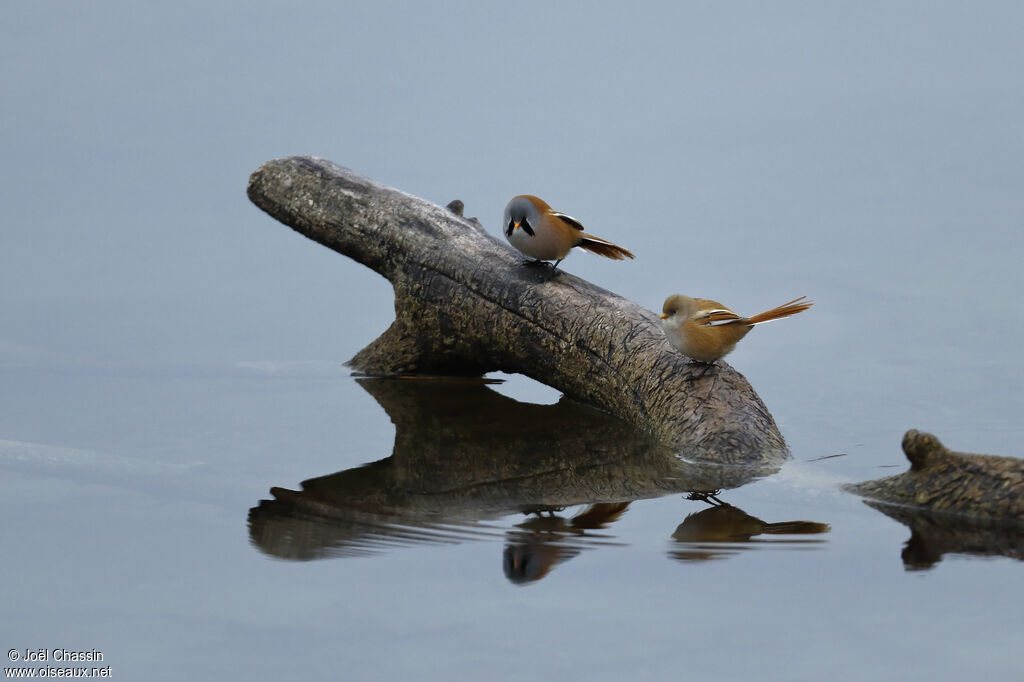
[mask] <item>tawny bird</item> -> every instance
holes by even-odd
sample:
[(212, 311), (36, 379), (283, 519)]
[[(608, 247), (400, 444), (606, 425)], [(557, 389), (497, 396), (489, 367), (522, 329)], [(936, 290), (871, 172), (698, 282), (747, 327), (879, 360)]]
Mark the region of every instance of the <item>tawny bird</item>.
[(685, 355), (696, 361), (710, 365), (733, 350), (736, 345), (755, 325), (790, 316), (805, 310), (814, 304), (802, 297), (751, 317), (742, 317), (722, 304), (708, 299), (694, 298), (677, 294), (667, 298), (663, 305), (662, 324), (671, 345)]
[(553, 270), (574, 246), (613, 259), (635, 258), (631, 252), (608, 241), (585, 233), (582, 223), (567, 215), (551, 209), (549, 205), (538, 197), (530, 195), (518, 195), (507, 204), (504, 213), (503, 227), (506, 238), (515, 248), (528, 257), (540, 261), (554, 260)]

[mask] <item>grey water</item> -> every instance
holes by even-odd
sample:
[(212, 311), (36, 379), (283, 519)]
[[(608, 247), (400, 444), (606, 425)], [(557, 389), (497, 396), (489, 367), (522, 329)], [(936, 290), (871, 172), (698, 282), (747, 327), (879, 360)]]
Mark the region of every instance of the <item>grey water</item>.
[[(231, 3), (154, 5), (58, 2), (9, 4), (0, 32), (3, 219), (0, 229), (0, 536), (5, 669), (98, 665), (119, 679), (667, 679), (1019, 679), (1023, 563), (1011, 553), (960, 546), (936, 554), (916, 553), (908, 528), (841, 490), (841, 485), (905, 470), (899, 439), (910, 427), (930, 431), (955, 450), (1021, 456), (1024, 214), (1024, 9), (1012, 4), (599, 3), (556, 6), (543, 3)], [(269, 158), (314, 154), (441, 205), (457, 197), (494, 235), (509, 197), (532, 192), (638, 256), (626, 264), (575, 252), (560, 267), (656, 310), (671, 292), (710, 297), (750, 315), (804, 294), (817, 302), (809, 312), (753, 331), (729, 358), (771, 410), (794, 456), (774, 475), (732, 481), (713, 497), (690, 496), (692, 474), (554, 390), (518, 376), (492, 376), (498, 383), (413, 388), (354, 379), (343, 363), (389, 326), (393, 313), (390, 285), (374, 273), (293, 233), (248, 203), (247, 176)], [(580, 429), (532, 437), (520, 426), (567, 414)], [(102, 662), (70, 663), (60, 652), (101, 651)], [(481, 432), (480, 413), (512, 416)], [(426, 446), (437, 422), (449, 439)], [(42, 648), (50, 661), (24, 661)]]

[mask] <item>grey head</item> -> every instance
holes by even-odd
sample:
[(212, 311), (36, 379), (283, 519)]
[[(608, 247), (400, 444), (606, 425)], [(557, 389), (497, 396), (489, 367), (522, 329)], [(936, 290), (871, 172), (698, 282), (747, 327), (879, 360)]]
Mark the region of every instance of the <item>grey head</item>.
[(541, 217), (540, 200), (530, 195), (519, 195), (510, 200), (506, 207), (504, 212), (503, 227), (506, 237), (510, 237), (518, 225), (528, 236), (535, 236), (535, 227), (539, 224)]

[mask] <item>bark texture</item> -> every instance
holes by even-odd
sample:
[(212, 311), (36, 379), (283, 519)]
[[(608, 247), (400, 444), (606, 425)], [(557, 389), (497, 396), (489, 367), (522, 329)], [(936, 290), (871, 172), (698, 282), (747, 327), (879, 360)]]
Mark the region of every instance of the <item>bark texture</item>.
[(932, 434), (910, 429), (903, 438), (902, 447), (911, 466), (906, 472), (890, 477), (846, 485), (847, 490), (876, 502), (982, 522), (1011, 524), (1024, 529), (1024, 459), (950, 451)]
[(475, 376), (491, 371), (519, 372), (557, 389), (573, 399), (607, 410), (693, 460), (740, 464), (776, 463), (788, 457), (786, 446), (771, 415), (745, 378), (723, 363), (699, 378), (700, 369), (669, 346), (655, 313), (566, 272), (541, 265), (525, 265), (521, 254), (461, 214), (461, 201), (445, 208), (377, 183), (320, 158), (291, 157), (268, 162), (249, 177), (248, 196), (259, 208), (302, 234), (377, 271), (394, 285), (396, 319), (388, 330), (349, 361), (354, 370), (370, 376), (423, 375)]

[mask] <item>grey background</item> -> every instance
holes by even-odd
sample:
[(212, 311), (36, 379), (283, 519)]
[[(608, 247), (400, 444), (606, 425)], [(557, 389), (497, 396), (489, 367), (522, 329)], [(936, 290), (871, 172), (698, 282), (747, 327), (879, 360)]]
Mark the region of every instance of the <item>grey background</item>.
[[(837, 482), (883, 476), (904, 465), (897, 443), (907, 427), (930, 430), (958, 450), (1020, 454), (1024, 140), (1024, 11), (1016, 3), (273, 3), (55, 3), (8, 3), (0, 32), (3, 220), (0, 235), (0, 455), (6, 612), (0, 642), (16, 648), (100, 648), (119, 677), (253, 679), (324, 674), (362, 679), (587, 677), (763, 679), (871, 679), (909, 672), (934, 679), (1019, 676), (1019, 563), (949, 558), (928, 574), (905, 574), (897, 555), (906, 530), (835, 490)], [(390, 324), (392, 297), (387, 281), (273, 222), (246, 201), (245, 180), (264, 160), (292, 154), (316, 154), (441, 205), (456, 197), (494, 233), (509, 197), (532, 192), (638, 256), (626, 264), (573, 253), (563, 268), (656, 309), (670, 292), (710, 297), (751, 314), (804, 294), (818, 302), (807, 314), (757, 330), (729, 358), (762, 395), (792, 447), (795, 462), (776, 477), (737, 491), (730, 501), (771, 519), (808, 517), (833, 524), (828, 545), (814, 552), (753, 551), (696, 568), (665, 560), (667, 534), (693, 507), (668, 498), (635, 505), (613, 531), (628, 549), (587, 553), (526, 589), (512, 588), (500, 574), (500, 544), (407, 549), (378, 558), (293, 564), (269, 560), (247, 544), (244, 515), (267, 490), (388, 456), (393, 435), (388, 419), (340, 365)], [(553, 401), (551, 390), (512, 377), (503, 389), (525, 400)]]

